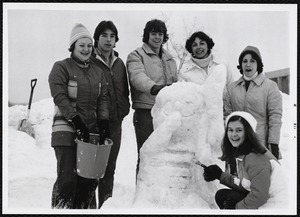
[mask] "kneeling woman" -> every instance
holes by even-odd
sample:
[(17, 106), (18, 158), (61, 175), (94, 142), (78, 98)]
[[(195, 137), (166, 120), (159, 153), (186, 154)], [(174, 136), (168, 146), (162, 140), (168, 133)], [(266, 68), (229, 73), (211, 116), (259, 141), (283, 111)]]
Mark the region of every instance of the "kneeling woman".
[(226, 120), (226, 133), (223, 139), (221, 160), (229, 163), (235, 160), (237, 167), (237, 177), (221, 170), (221, 168), (216, 165), (204, 166), (204, 179), (207, 181), (212, 181), (219, 178), (221, 184), (225, 185), (230, 188), (218, 190), (215, 196), (216, 201), (220, 209), (257, 209), (270, 203), (273, 208), (278, 208), (287, 197), (282, 195), (286, 192), (284, 184), (281, 185), (283, 178), (279, 176), (284, 175), (280, 171), (281, 167), (276, 158), (263, 146), (259, 143), (255, 132), (257, 123), (254, 117), (250, 113), (238, 111), (229, 115)]

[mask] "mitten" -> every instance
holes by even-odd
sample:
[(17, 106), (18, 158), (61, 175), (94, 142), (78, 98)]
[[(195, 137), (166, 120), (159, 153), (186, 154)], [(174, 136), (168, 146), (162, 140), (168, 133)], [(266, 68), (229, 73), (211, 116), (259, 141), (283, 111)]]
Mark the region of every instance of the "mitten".
[(279, 148), (278, 144), (269, 143), (268, 146), (268, 148), (271, 152), (276, 158), (277, 159), (279, 159)]
[(226, 199), (223, 203), (223, 209), (235, 209), (236, 205), (238, 201), (235, 200), (231, 198)]
[(77, 115), (73, 117), (70, 121), (72, 124), (75, 130), (77, 138), (80, 140), (83, 140), (85, 142), (89, 142), (89, 131), (86, 126), (83, 122), (79, 115)]
[(100, 138), (100, 144), (104, 144), (105, 138), (110, 138), (109, 122), (109, 120), (100, 120), (98, 123)]
[(208, 166), (204, 168), (204, 172), (203, 175), (205, 180), (208, 181), (212, 181), (216, 179), (220, 179), (220, 177), (222, 173), (222, 171), (220, 167), (216, 165), (211, 165), (209, 166)]
[(161, 89), (165, 87), (167, 85), (155, 85), (151, 88), (150, 93), (153, 95), (157, 95)]

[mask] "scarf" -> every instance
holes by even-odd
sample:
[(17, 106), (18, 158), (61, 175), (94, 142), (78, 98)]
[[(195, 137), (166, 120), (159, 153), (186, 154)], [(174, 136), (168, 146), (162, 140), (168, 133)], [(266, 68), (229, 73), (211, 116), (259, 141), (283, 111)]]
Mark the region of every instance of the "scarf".
[(201, 68), (205, 70), (206, 74), (207, 73), (207, 69), (209, 64), (212, 60), (212, 52), (208, 57), (203, 59), (199, 59), (192, 57), (192, 61)]
[(245, 85), (246, 91), (247, 91), (251, 81), (255, 78), (257, 77), (258, 73), (257, 71), (256, 73), (254, 73), (251, 77), (247, 77), (244, 73), (243, 76), (243, 77), (245, 81)]
[(257, 71), (256, 73), (254, 73), (251, 77), (247, 77), (244, 73), (243, 76), (244, 80), (246, 81), (250, 81), (257, 77), (258, 73)]

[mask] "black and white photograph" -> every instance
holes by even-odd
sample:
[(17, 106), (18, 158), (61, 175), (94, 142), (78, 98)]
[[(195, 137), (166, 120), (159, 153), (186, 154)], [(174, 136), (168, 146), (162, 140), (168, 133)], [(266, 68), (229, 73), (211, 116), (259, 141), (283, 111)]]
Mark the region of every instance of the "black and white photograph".
[(177, 214), (198, 215), (297, 215), (297, 25), (298, 19), (297, 4), (215, 4), (193, 3), (185, 4), (137, 3), (3, 3), (2, 78), (2, 214)]

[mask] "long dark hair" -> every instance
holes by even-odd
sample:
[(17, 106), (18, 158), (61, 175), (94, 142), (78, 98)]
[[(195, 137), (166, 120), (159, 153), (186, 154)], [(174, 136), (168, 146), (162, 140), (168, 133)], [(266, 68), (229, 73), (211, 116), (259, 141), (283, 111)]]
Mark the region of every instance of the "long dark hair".
[[(222, 155), (220, 158), (222, 161), (231, 162), (237, 157), (241, 155), (246, 155), (250, 153), (251, 152), (256, 153), (260, 153), (262, 154), (266, 152), (266, 148), (262, 145), (260, 143), (257, 137), (256, 133), (255, 133), (250, 125), (243, 117), (235, 115), (231, 117), (228, 121), (223, 139), (221, 149), (222, 147)], [(243, 124), (245, 132), (245, 138), (244, 142), (237, 147), (233, 147), (229, 139), (227, 134), (228, 130), (228, 126), (230, 122), (234, 122), (232, 121), (239, 121)]]

